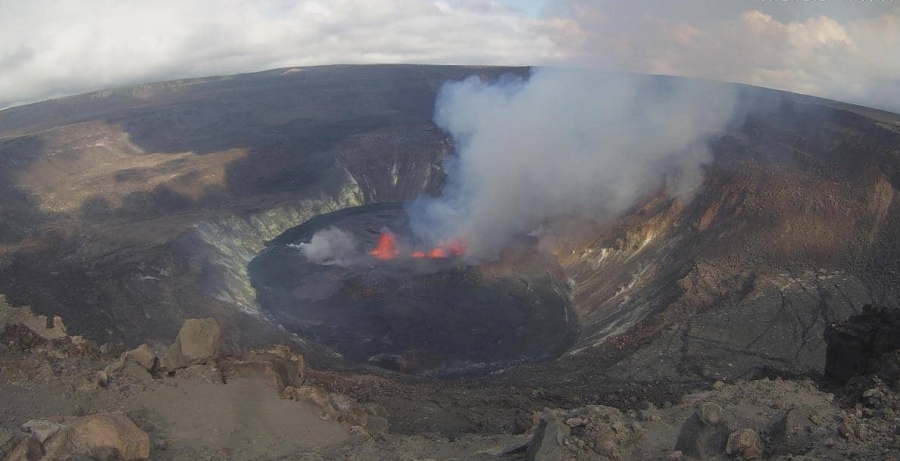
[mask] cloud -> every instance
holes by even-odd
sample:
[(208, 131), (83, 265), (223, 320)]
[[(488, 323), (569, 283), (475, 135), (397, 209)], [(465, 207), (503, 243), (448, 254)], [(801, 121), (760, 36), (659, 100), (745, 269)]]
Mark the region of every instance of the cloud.
[(510, 0), (265, 0), (250, 2), (237, 0), (131, 1), (101, 0), (0, 0), (0, 107), (103, 88), (158, 80), (256, 71), (280, 67), (342, 63), (419, 63), (521, 65), (563, 64), (696, 77), (747, 83), (900, 110), (900, 59), (900, 7), (892, 2), (806, 1), (749, 1), (688, 0), (677, 2), (602, 0), (558, 0), (517, 2)]
[[(834, 10), (835, 16), (811, 15), (800, 20), (779, 20), (772, 14), (785, 11), (765, 12), (751, 9), (712, 22), (662, 16), (651, 11), (642, 15), (616, 16), (616, 12), (576, 3), (570, 6), (566, 34), (560, 41), (571, 43), (569, 61), (611, 69), (702, 78), (743, 83), (820, 96), (893, 110), (900, 111), (900, 61), (894, 57), (900, 54), (900, 10), (883, 8), (870, 10), (875, 16), (846, 15), (855, 19), (840, 19), (840, 11)], [(567, 37), (581, 37), (577, 44)]]
[(484, 0), (309, 0), (285, 1), (191, 0), (180, 2), (97, 0), (39, 0), (23, 2), (4, 1), (0, 18), (0, 107), (113, 86), (164, 79), (246, 72), (278, 67), (343, 63), (411, 63), (530, 64), (538, 57), (552, 55), (555, 47), (549, 37), (538, 32), (540, 22), (519, 11)]

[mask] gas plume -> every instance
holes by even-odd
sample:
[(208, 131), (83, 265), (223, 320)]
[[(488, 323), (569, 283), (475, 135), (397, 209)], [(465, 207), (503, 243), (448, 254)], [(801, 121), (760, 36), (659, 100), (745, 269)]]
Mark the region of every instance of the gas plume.
[(356, 256), (356, 251), (357, 243), (354, 237), (349, 233), (337, 228), (327, 228), (314, 234), (308, 243), (303, 243), (299, 244), (299, 251), (310, 261), (320, 264), (342, 264), (347, 263)]
[(414, 235), (425, 243), (451, 240), (466, 242), (466, 256), (478, 259), (494, 256), (512, 235), (531, 232), (548, 219), (569, 214), (600, 219), (615, 217), (664, 185), (673, 193), (688, 199), (702, 179), (702, 165), (712, 159), (705, 142), (726, 126), (733, 112), (735, 96), (727, 86), (687, 82), (669, 78), (602, 73), (582, 70), (538, 69), (526, 80), (510, 77), (489, 83), (476, 77), (443, 85), (436, 102), (434, 121), (454, 138), (457, 154), (446, 159), (443, 165), (449, 179), (440, 197), (421, 197), (407, 207)]

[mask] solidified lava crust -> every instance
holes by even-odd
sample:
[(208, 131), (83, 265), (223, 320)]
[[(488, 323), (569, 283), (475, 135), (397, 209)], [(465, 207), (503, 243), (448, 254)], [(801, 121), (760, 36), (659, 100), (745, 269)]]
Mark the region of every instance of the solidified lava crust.
[[(567, 287), (556, 260), (537, 251), (536, 242), (526, 236), (512, 243), (496, 261), (472, 265), (459, 256), (440, 259), (416, 259), (405, 254), (391, 260), (380, 260), (369, 255), (385, 229), (394, 233), (400, 241), (414, 246), (405, 213), (400, 204), (379, 204), (348, 209), (318, 217), (284, 233), (250, 263), (249, 272), (262, 310), (274, 321), (302, 337), (329, 346), (352, 362), (370, 364), (406, 373), (450, 377), (480, 375), (523, 361), (549, 360), (558, 357), (574, 343), (578, 332), (576, 317), (571, 310)], [(335, 228), (352, 237), (355, 249), (337, 259), (310, 259), (302, 250), (317, 232)]]

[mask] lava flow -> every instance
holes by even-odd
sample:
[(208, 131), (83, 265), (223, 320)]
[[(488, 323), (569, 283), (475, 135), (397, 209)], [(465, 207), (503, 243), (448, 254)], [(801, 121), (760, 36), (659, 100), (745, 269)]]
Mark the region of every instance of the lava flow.
[[(428, 251), (415, 251), (410, 254), (411, 257), (417, 259), (443, 259), (461, 256), (465, 253), (465, 246), (463, 242), (459, 240), (452, 239), (445, 241), (441, 240), (435, 247)], [(400, 253), (397, 244), (396, 235), (389, 231), (383, 231), (380, 236), (377, 246), (369, 252), (369, 255), (380, 260), (390, 260), (396, 258)]]
[(425, 258), (434, 259), (444, 259), (452, 256), (455, 257), (462, 256), (465, 252), (465, 246), (460, 240), (450, 240), (446, 241), (439, 241), (437, 245), (434, 248), (427, 252), (417, 251), (411, 254), (412, 258), (421, 259)]
[(381, 233), (378, 244), (374, 249), (369, 252), (370, 255), (379, 260), (390, 260), (399, 255), (399, 249), (397, 248), (396, 237), (391, 231), (385, 231)]

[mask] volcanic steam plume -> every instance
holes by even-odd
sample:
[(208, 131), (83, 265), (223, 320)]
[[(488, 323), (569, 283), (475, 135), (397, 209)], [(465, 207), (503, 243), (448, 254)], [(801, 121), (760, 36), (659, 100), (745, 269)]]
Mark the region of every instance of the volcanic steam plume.
[(664, 185), (674, 193), (688, 198), (702, 179), (701, 166), (711, 158), (705, 142), (728, 123), (734, 107), (734, 94), (723, 85), (710, 92), (710, 85), (699, 85), (661, 77), (635, 76), (571, 70), (537, 69), (527, 81), (512, 77), (489, 83), (475, 77), (444, 85), (437, 98), (435, 122), (454, 137), (457, 152), (443, 163), (449, 179), (440, 198), (422, 197), (407, 207), (415, 237), (424, 242), (466, 242), (466, 257), (484, 258), (496, 255), (512, 235), (531, 232), (550, 218), (573, 215), (598, 219), (614, 217)]

